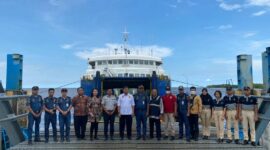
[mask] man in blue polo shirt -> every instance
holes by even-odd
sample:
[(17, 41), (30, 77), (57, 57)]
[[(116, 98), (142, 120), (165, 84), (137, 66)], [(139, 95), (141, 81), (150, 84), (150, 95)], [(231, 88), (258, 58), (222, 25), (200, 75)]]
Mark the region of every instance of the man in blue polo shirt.
[(149, 100), (149, 96), (144, 92), (144, 87), (145, 86), (141, 85), (139, 86), (138, 87), (138, 93), (133, 96), (134, 97), (135, 107), (136, 124), (137, 132), (137, 136), (136, 140), (140, 140), (141, 138), (141, 124), (143, 127), (143, 140), (146, 140), (147, 116), (147, 108)]
[(253, 96), (251, 96), (251, 91), (250, 87), (244, 87), (244, 91), (245, 95), (240, 98), (241, 107), (240, 105), (240, 117), (238, 117), (242, 120), (244, 133), (244, 143), (242, 144), (247, 145), (248, 143), (248, 129), (250, 128), (251, 141), (251, 145), (256, 146), (255, 139), (255, 124), (257, 120), (258, 122), (258, 113), (257, 98)]
[(33, 126), (35, 123), (35, 142), (40, 142), (40, 138), (39, 127), (41, 119), (41, 114), (43, 110), (43, 100), (41, 96), (39, 94), (38, 96), (39, 87), (35, 86), (33, 87), (32, 88), (32, 94), (27, 100), (27, 106), (29, 111), (28, 118), (28, 144), (31, 145), (32, 145), (32, 138)]
[(45, 117), (45, 143), (48, 143), (49, 139), (49, 128), (50, 124), (52, 125), (53, 133), (54, 142), (57, 142), (57, 137), (56, 120), (57, 116), (56, 115), (56, 108), (57, 98), (55, 97), (54, 96), (55, 89), (51, 88), (48, 91), (49, 96), (44, 99), (44, 103)]
[[(61, 92), (62, 96), (58, 98), (57, 105), (57, 109), (59, 112), (59, 116), (60, 134), (61, 142), (64, 142), (65, 139), (65, 137), (67, 142), (70, 142), (70, 133), (71, 115), (70, 111), (72, 107), (72, 105), (71, 98), (67, 96), (67, 94), (68, 90), (65, 88), (60, 90), (62, 91)], [(65, 131), (65, 135), (64, 133)]]

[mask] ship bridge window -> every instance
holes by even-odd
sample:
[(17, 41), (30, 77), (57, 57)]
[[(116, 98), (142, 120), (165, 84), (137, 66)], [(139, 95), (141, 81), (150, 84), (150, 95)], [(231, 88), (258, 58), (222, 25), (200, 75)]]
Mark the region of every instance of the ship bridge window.
[(102, 61), (103, 66), (104, 65), (107, 64), (107, 61)]
[(98, 61), (97, 64), (100, 65), (102, 64), (102, 61)]
[(123, 60), (118, 60), (118, 64), (123, 64)]
[(144, 64), (147, 65), (150, 63), (146, 60), (144, 60)]
[(123, 60), (123, 64), (127, 64), (129, 62), (127, 60)]
[(109, 59), (108, 64), (112, 64), (112, 60), (110, 60)]
[(145, 62), (142, 60), (140, 60), (139, 63), (142, 64)]
[(149, 61), (149, 64), (152, 65), (154, 64), (153, 61)]
[(139, 77), (140, 75), (139, 74), (135, 74), (135, 77)]
[(134, 77), (134, 74), (129, 74), (129, 77)]
[(117, 64), (117, 60), (113, 60), (113, 64)]
[(145, 74), (141, 74), (141, 77), (145, 77)]
[(134, 64), (138, 64), (138, 60), (134, 60)]
[(129, 64), (133, 64), (133, 60), (129, 60)]
[(123, 74), (118, 74), (118, 77), (123, 77)]

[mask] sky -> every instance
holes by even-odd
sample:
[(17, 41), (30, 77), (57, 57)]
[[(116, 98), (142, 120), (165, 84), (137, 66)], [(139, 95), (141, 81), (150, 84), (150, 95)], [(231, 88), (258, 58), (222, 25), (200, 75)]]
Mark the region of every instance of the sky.
[[(270, 0), (0, 0), (0, 78), (5, 86), (6, 72), (6, 54), (19, 53), (24, 56), (23, 87), (27, 88), (36, 85), (43, 87), (56, 87), (80, 80), (87, 68), (87, 58), (96, 55), (114, 45), (123, 43), (122, 33), (126, 28), (130, 34), (128, 44), (132, 47), (140, 46), (144, 48), (153, 48), (154, 53), (163, 58), (165, 71), (174, 80), (187, 81), (194, 84), (204, 86), (211, 84), (223, 84), (230, 78), (236, 85), (237, 79), (236, 56), (240, 54), (252, 54), (253, 60), (253, 77), (255, 83), (262, 83), (261, 53), (270, 45)], [(178, 86), (179, 83), (172, 82), (173, 86)], [(70, 86), (79, 86), (79, 82)]]

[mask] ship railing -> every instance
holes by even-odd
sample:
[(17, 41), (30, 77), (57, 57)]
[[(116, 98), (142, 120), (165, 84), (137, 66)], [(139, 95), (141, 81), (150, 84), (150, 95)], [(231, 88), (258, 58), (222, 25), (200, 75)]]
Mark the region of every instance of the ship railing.
[[(1, 141), (0, 145), (0, 149), (4, 148), (5, 149), (11, 146), (12, 146), (16, 145), (25, 140), (22, 130), (21, 132), (21, 127), (26, 127), (27, 122), (27, 118), (26, 116), (28, 115), (26, 106), (27, 98), (30, 96), (21, 96), (23, 95), (17, 96), (1, 96), (0, 99), (0, 126), (1, 132), (0, 141)], [(8, 138), (6, 138), (2, 139), (3, 132), (4, 133), (6, 133)]]

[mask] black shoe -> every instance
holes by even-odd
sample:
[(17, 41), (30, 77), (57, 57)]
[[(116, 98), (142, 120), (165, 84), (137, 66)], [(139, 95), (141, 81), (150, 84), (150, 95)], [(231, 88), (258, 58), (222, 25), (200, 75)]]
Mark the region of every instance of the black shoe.
[(96, 140), (99, 140), (99, 138), (97, 137), (93, 138)]
[(93, 141), (93, 137), (90, 137), (90, 141)]
[(195, 138), (194, 141), (198, 141), (198, 138)]
[(130, 137), (128, 137), (128, 140), (132, 140), (132, 138)]
[(235, 139), (235, 144), (239, 144), (239, 140), (237, 139)]
[(190, 142), (190, 139), (186, 139), (187, 142)]
[(150, 139), (153, 139), (155, 137), (151, 136), (150, 135)]
[(125, 139), (122, 137), (119, 139), (122, 141)]
[(160, 139), (162, 138), (157, 138), (158, 141), (162, 140)]
[(104, 141), (107, 141), (108, 139), (108, 137), (105, 137)]
[(168, 138), (168, 136), (164, 136), (164, 138), (162, 139), (167, 140)]
[(66, 138), (66, 142), (70, 142), (70, 138)]
[(175, 140), (175, 137), (173, 136), (171, 136), (170, 140), (173, 141)]
[(247, 145), (248, 143), (248, 141), (246, 140), (244, 140), (243, 145)]
[(205, 140), (206, 138), (206, 136), (202, 136), (204, 137), (201, 139)]
[(221, 139), (219, 139), (218, 138), (217, 143), (220, 143), (221, 141)]
[(28, 141), (28, 145), (33, 145), (32, 141)]
[(136, 140), (140, 140), (141, 138), (139, 135), (136, 139)]
[(111, 135), (110, 140), (112, 140), (113, 142), (114, 138), (113, 135), (112, 137)]
[(183, 139), (183, 136), (179, 136), (178, 139), (181, 139), (179, 140)]
[(46, 144), (50, 142), (46, 139), (45, 142)]
[(208, 140), (209, 138), (209, 136), (205, 136), (205, 140)]
[(223, 143), (225, 141), (222, 139), (220, 139), (220, 143)]
[(251, 142), (251, 143), (252, 146), (256, 146), (256, 143), (255, 142)]
[(233, 140), (229, 139), (225, 142), (228, 143), (232, 143), (232, 141)]

